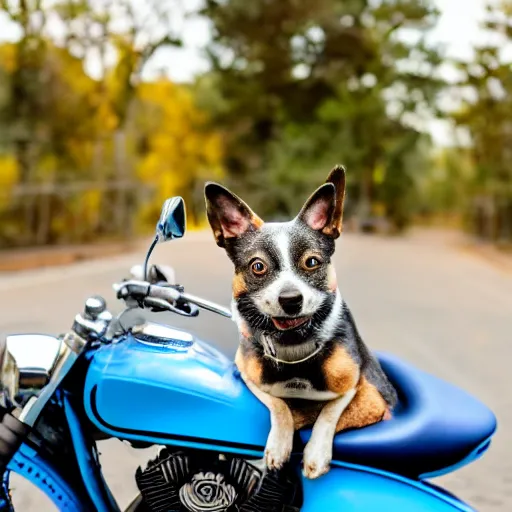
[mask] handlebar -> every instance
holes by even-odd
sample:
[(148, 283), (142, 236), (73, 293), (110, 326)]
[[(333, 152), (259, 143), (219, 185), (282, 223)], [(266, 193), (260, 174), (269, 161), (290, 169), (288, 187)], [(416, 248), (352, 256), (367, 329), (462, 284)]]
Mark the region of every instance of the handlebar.
[(193, 306), (197, 306), (228, 318), (232, 316), (230, 310), (205, 299), (183, 292), (175, 285), (171, 285), (167, 283), (157, 284), (152, 284), (146, 281), (128, 280), (114, 285), (114, 289), (117, 293), (117, 297), (125, 300), (132, 299), (136, 301), (139, 305), (149, 307), (155, 310), (165, 310), (174, 312), (184, 316), (197, 316), (198, 310)]

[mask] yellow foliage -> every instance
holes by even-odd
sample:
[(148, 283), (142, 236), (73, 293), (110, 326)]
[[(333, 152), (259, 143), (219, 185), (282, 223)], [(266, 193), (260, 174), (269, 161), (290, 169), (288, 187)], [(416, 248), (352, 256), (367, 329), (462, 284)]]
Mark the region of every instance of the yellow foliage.
[(101, 191), (97, 190), (89, 190), (82, 194), (80, 199), (81, 205), (81, 221), (87, 226), (91, 226), (95, 225), (98, 221), (99, 216), (100, 212), (101, 198)]
[[(30, 167), (27, 174), (30, 183), (54, 183), (56, 188), (74, 181), (89, 183), (99, 178), (102, 184), (95, 190), (78, 188), (77, 195), (63, 197), (58, 194), (48, 196), (48, 227), (42, 230), (50, 241), (90, 239), (99, 230), (101, 209), (116, 207), (108, 200), (117, 179), (135, 179), (155, 191), (148, 205), (146, 195), (135, 198), (138, 219), (146, 227), (154, 224), (164, 200), (173, 195), (182, 195), (189, 206), (197, 199), (196, 192), (205, 180), (222, 177), (223, 142), (219, 134), (211, 126), (207, 115), (196, 106), (193, 92), (185, 86), (175, 84), (165, 79), (137, 84), (133, 79), (140, 67), (142, 54), (130, 45), (130, 39), (120, 36), (113, 39), (116, 50), (116, 61), (100, 82), (85, 73), (83, 60), (48, 40), (32, 63), (31, 76), (45, 85), (28, 89), (26, 103), (38, 105), (38, 111), (12, 123), (18, 129), (25, 130), (30, 138), (29, 159), (19, 159)], [(5, 156), (0, 155), (0, 208), (9, 198), (9, 189), (20, 180), (16, 158), (13, 152)], [(0, 47), (0, 75), (9, 77), (17, 70), (17, 43), (2, 43)], [(7, 231), (24, 230), (23, 219), (13, 212), (9, 229), (0, 226), (0, 242)], [(9, 102), (12, 95), (10, 80), (1, 93)], [(15, 149), (8, 140), (7, 151)]]
[(162, 79), (155, 82), (141, 84), (138, 93), (139, 98), (152, 114), (151, 118), (144, 118), (142, 124), (146, 131), (149, 149), (137, 165), (137, 175), (142, 182), (155, 185), (157, 190), (155, 201), (159, 206), (169, 196), (178, 194), (185, 195), (194, 185), (197, 180), (202, 181), (211, 178), (219, 178), (222, 174), (221, 162), (222, 156), (222, 141), (219, 134), (209, 128), (207, 116), (195, 106), (193, 95), (189, 89), (166, 80)]
[(17, 183), (18, 179), (18, 168), (17, 163), (15, 159), (12, 155), (0, 155), (0, 189), (4, 190), (13, 186)]
[(386, 169), (382, 163), (376, 165), (373, 171), (373, 179), (375, 184), (377, 185), (381, 185), (384, 181), (386, 173)]
[(0, 155), (0, 207), (4, 206), (8, 203), (10, 190), (18, 183), (19, 173), (17, 163), (12, 155)]
[(53, 181), (55, 177), (55, 171), (58, 166), (58, 159), (55, 154), (46, 154), (41, 157), (39, 162), (37, 175), (36, 179), (43, 182), (51, 180)]
[(118, 119), (113, 111), (111, 103), (105, 98), (98, 97), (98, 106), (96, 119), (97, 121), (97, 127), (101, 130), (107, 133), (112, 132), (117, 128), (118, 124)]
[(11, 74), (15, 71), (16, 67), (16, 48), (15, 44), (9, 43), (4, 44), (0, 45), (0, 67), (2, 67), (5, 72)]

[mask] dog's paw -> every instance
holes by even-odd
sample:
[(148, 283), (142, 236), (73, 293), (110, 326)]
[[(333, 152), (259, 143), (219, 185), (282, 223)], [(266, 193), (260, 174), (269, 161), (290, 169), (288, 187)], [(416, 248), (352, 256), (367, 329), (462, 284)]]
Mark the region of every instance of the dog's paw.
[(268, 437), (265, 452), (265, 459), (266, 465), (269, 470), (280, 470), (290, 458), (292, 450), (294, 430), (290, 430), (282, 428), (272, 428)]
[(303, 475), (309, 479), (315, 479), (325, 474), (329, 471), (332, 457), (332, 445), (331, 445), (323, 440), (316, 443), (311, 441), (305, 446), (303, 457)]

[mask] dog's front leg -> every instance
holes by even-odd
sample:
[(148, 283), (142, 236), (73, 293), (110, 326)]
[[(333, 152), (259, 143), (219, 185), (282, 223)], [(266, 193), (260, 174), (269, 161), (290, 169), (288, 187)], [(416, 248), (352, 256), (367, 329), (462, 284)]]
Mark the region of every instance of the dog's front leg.
[(281, 399), (264, 392), (242, 374), (242, 378), (253, 394), (268, 408), (270, 413), (271, 429), (267, 439), (265, 454), (265, 459), (268, 469), (281, 469), (290, 458), (293, 446), (294, 428), (293, 418), (290, 410), (286, 403)]
[(303, 472), (306, 477), (312, 479), (317, 478), (328, 472), (332, 458), (333, 442), (337, 424), (340, 417), (353, 399), (357, 390), (354, 388), (348, 391), (342, 396), (327, 403), (322, 409), (318, 417), (313, 426), (311, 437), (305, 448), (303, 457), (304, 461)]

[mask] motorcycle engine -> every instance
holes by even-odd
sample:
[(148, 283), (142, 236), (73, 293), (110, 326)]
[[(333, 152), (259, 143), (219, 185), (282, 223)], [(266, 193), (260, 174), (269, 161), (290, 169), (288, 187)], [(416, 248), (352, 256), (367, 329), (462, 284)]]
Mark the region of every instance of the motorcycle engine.
[(300, 482), (289, 466), (278, 472), (266, 472), (245, 460), (211, 452), (187, 450), (174, 452), (167, 448), (163, 448), (155, 459), (148, 462), (146, 469), (138, 468), (136, 474), (136, 482), (141, 493), (144, 510), (150, 512), (224, 512), (299, 512), (301, 504)]

